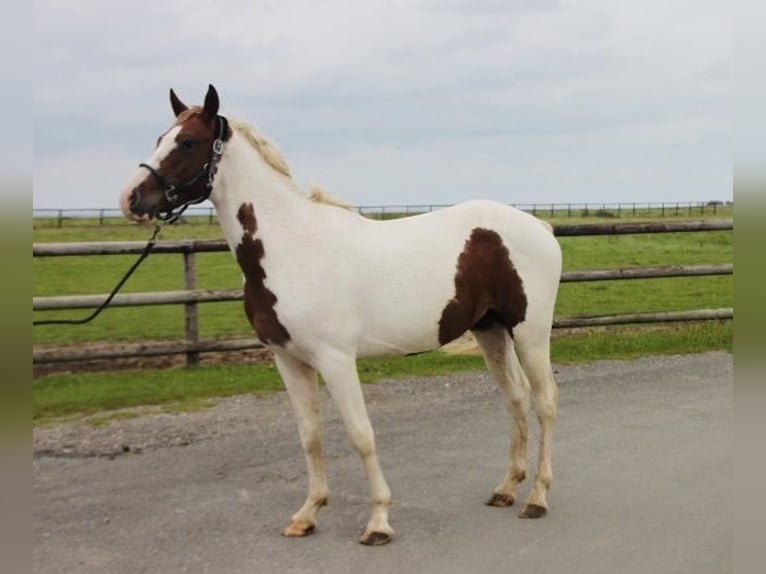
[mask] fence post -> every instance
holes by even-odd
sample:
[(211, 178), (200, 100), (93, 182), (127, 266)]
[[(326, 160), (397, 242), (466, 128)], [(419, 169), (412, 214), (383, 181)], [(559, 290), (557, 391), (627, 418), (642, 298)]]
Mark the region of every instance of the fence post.
[[(185, 331), (186, 341), (195, 343), (199, 341), (198, 311), (196, 302), (184, 303), (185, 325)], [(183, 252), (184, 274), (184, 285), (186, 290), (192, 290), (196, 288), (196, 270), (195, 255), (194, 251), (185, 251)], [(199, 352), (188, 352), (186, 355), (186, 362), (187, 366), (196, 365), (199, 363)]]
[(63, 221), (63, 209), (59, 209), (58, 212), (58, 216), (57, 227), (60, 228), (62, 227)]

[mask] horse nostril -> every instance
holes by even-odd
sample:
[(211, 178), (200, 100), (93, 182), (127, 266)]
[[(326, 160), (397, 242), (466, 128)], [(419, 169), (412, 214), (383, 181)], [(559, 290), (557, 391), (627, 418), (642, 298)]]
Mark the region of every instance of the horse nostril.
[(132, 190), (129, 200), (129, 205), (132, 210), (134, 208), (139, 204), (140, 200), (140, 192), (138, 188), (139, 187), (137, 187)]

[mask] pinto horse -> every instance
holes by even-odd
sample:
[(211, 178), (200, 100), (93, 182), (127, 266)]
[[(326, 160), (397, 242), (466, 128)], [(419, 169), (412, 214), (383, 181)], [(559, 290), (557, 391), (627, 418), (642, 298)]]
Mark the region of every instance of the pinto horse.
[(539, 518), (547, 512), (547, 493), (552, 481), (551, 452), (558, 393), (550, 362), (550, 333), (561, 268), (561, 251), (549, 225), (509, 205), (488, 201), (470, 201), (427, 214), (389, 221), (370, 220), (349, 209), (311, 199), (298, 188), (283, 157), (271, 143), (247, 124), (219, 115), (219, 97), (210, 85), (202, 106), (188, 107), (170, 90), (175, 122), (157, 141), (154, 151), (123, 190), (119, 201), (126, 216), (135, 219), (171, 216), (188, 205), (209, 199), (215, 207), (225, 237), (244, 275), (244, 309), (259, 339), (273, 352), (275, 363), (287, 389), (295, 415), (308, 470), (308, 497), (283, 532), (284, 536), (306, 536), (315, 529), (318, 510), (328, 502), (329, 493), (321, 445), (320, 399), (317, 372), (321, 375), (342, 416), (346, 430), (364, 466), (371, 487), (372, 515), (359, 541), (370, 546), (390, 542), (394, 532), (387, 517), (392, 495), (380, 466), (356, 367), (356, 357), (407, 355), (435, 349), (471, 330), (482, 350), (488, 368), (499, 385), (512, 419), (509, 467), (486, 504), (502, 508), (514, 504), (517, 486), (526, 476), (529, 409), (533, 398), (540, 429), (539, 454), (534, 484), (519, 515), (525, 518)]

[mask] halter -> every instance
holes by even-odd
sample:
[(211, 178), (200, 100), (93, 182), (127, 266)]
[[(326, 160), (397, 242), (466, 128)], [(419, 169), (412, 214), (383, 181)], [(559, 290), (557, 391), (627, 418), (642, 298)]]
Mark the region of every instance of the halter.
[[(224, 138), (228, 130), (228, 122), (225, 117), (217, 115), (215, 119), (216, 123), (216, 137), (212, 143), (208, 159), (199, 172), (186, 182), (176, 185), (170, 184), (165, 177), (152, 167), (144, 162), (138, 165), (147, 169), (157, 181), (170, 208), (163, 212), (158, 211), (153, 215), (165, 222), (171, 223), (177, 220), (189, 205), (197, 204), (207, 200), (212, 191), (214, 178), (217, 171), (218, 164), (223, 154), (223, 146)], [(179, 195), (205, 178), (207, 179), (203, 193), (198, 197), (179, 204)]]

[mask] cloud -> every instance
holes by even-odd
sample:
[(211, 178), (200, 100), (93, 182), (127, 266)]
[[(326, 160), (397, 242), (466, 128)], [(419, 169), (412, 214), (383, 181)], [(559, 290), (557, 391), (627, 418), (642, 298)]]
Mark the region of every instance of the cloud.
[[(609, 195), (639, 201), (672, 195), (669, 199), (730, 196), (730, 184), (724, 183), (730, 144), (728, 120), (730, 22), (726, 6), (711, 0), (594, 1), (586, 3), (523, 0), (354, 2), (338, 0), (289, 2), (255, 1), (164, 3), (81, 0), (71, 4), (42, 0), (35, 3), (35, 206), (53, 206), (58, 193), (40, 173), (87, 171), (87, 161), (105, 161), (112, 169), (142, 160), (156, 136), (171, 122), (166, 90), (173, 86), (187, 103), (199, 103), (209, 81), (219, 88), (224, 112), (251, 121), (281, 145), (302, 180), (330, 180), (336, 192), (356, 203), (384, 203), (396, 189), (415, 202), (449, 198), (449, 202), (503, 192), (511, 182), (519, 190), (584, 201)], [(73, 194), (73, 200), (94, 206), (103, 200), (103, 183), (83, 183)]]

